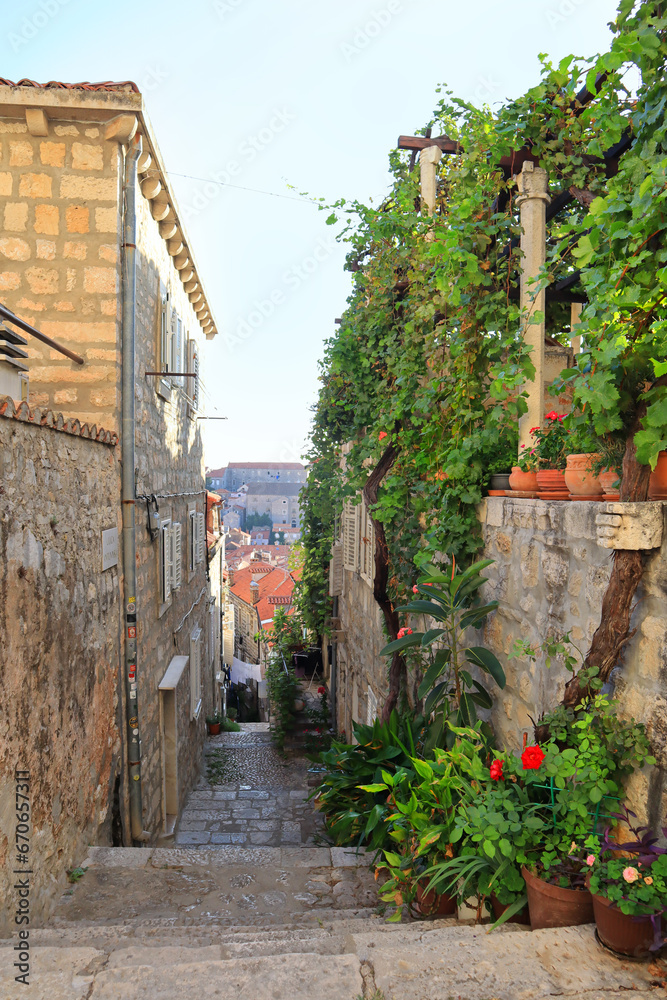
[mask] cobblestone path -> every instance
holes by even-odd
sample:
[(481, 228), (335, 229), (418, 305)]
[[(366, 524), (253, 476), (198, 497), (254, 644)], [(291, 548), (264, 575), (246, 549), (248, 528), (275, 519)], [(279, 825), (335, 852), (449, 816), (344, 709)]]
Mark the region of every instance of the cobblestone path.
[(225, 733), (209, 738), (204, 757), (205, 770), (197, 787), (190, 795), (179, 824), (175, 840), (176, 846), (300, 846), (311, 846), (317, 842), (316, 833), (320, 822), (318, 814), (307, 801), (308, 794), (307, 779), (309, 762), (305, 758), (291, 755), (283, 756), (273, 746), (267, 723), (245, 724), (241, 732)]

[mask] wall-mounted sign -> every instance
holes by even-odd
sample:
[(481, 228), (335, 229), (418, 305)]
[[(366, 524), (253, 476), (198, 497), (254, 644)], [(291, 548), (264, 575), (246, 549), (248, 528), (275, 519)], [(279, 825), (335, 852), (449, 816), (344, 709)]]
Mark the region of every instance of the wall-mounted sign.
[(118, 528), (111, 528), (102, 531), (102, 570), (104, 571), (118, 564)]

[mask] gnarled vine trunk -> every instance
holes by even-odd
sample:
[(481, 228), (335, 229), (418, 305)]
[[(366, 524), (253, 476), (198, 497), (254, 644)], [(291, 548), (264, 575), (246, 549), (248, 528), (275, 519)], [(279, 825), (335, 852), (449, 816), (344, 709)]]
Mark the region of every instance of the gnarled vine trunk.
[[(613, 563), (609, 583), (603, 599), (600, 623), (593, 637), (590, 648), (584, 662), (584, 668), (594, 666), (598, 668), (600, 680), (606, 681), (619, 660), (626, 644), (636, 632), (630, 628), (633, 601), (643, 573), (644, 555), (642, 551), (630, 550), (616, 550), (613, 555)], [(646, 404), (641, 403), (637, 409), (632, 427), (628, 437), (623, 461), (620, 500), (628, 502), (647, 501), (651, 470), (650, 466), (639, 463), (636, 458), (635, 433), (641, 428), (642, 420), (646, 413)], [(577, 673), (566, 685), (562, 703), (568, 707), (575, 707), (588, 694), (588, 688)], [(660, 378), (655, 384), (665, 384), (667, 380)]]
[[(371, 510), (377, 501), (379, 487), (398, 456), (398, 449), (392, 444), (387, 447), (378, 463), (369, 476), (363, 490), (364, 499), (374, 527), (375, 535), (375, 546), (374, 559), (375, 565), (374, 588), (374, 599), (382, 611), (391, 642), (398, 637), (399, 619), (387, 591), (389, 572), (389, 553), (383, 524), (372, 516)], [(389, 692), (381, 713), (382, 720), (386, 721), (396, 706), (407, 675), (405, 658), (398, 652), (393, 654), (389, 671)]]

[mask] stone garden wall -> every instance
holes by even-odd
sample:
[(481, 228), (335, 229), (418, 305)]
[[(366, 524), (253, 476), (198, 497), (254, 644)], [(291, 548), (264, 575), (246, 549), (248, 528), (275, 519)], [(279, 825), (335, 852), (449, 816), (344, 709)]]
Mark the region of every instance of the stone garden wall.
[[(517, 638), (537, 644), (548, 636), (562, 636), (568, 631), (584, 654), (599, 623), (602, 599), (610, 576), (613, 551), (598, 544), (596, 516), (614, 509), (610, 504), (595, 502), (551, 502), (490, 497), (481, 503), (478, 513), (484, 538), (482, 557), (495, 560), (485, 573), (489, 581), (482, 590), (482, 600), (499, 600), (499, 610), (488, 618), (484, 631), (471, 633), (470, 644), (487, 645), (499, 658), (507, 673), (507, 686), (502, 694), (495, 689), (496, 704), (491, 718), (502, 745), (519, 749), (525, 732), (531, 741), (534, 718), (559, 704), (568, 674), (562, 666), (546, 667), (544, 660), (507, 659)], [(615, 696), (620, 699), (622, 713), (646, 723), (658, 766), (638, 773), (630, 784), (630, 800), (636, 811), (656, 829), (667, 820), (667, 541), (666, 527), (661, 547), (647, 550), (643, 582), (638, 594), (633, 623), (636, 633), (627, 645), (623, 662), (612, 674)], [(338, 727), (351, 737), (351, 720), (366, 721), (370, 688), (381, 708), (387, 691), (387, 663), (379, 654), (385, 643), (381, 618), (369, 585), (358, 574), (345, 570), (343, 592), (338, 600), (341, 641), (338, 646)], [(667, 505), (638, 505), (664, 518)], [(410, 678), (413, 701), (415, 678)]]
[(4, 398), (0, 400), (0, 774), (0, 936), (11, 931), (17, 896), (9, 888), (15, 863), (16, 799), (15, 769), (28, 772), (31, 813), (30, 850), (31, 922), (41, 923), (67, 885), (66, 871), (84, 858), (87, 844), (109, 845), (120, 837), (121, 815), (113, 799), (120, 768), (118, 661), (122, 643), (118, 567), (102, 570), (102, 530), (119, 527), (120, 510), (117, 503), (118, 451), (115, 435), (103, 434), (104, 441), (91, 439), (91, 431), (50, 412), (29, 409)]

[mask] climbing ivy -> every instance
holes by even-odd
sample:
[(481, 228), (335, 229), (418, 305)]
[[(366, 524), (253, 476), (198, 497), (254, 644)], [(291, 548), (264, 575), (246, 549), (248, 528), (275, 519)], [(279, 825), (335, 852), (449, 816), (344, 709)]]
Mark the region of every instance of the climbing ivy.
[[(407, 153), (390, 153), (391, 191), (379, 206), (341, 200), (330, 208), (329, 222), (349, 246), (346, 266), (353, 273), (353, 287), (337, 333), (326, 344), (313, 423), (308, 484), (303, 494), (305, 563), (302, 602), (313, 625), (326, 619), (326, 573), (334, 527), (334, 511), (343, 496), (356, 496), (390, 444), (397, 454), (380, 486), (373, 516), (384, 525), (389, 552), (391, 600), (404, 600), (422, 565), (448, 553), (469, 562), (482, 543), (475, 510), (490, 474), (516, 462), (518, 418), (526, 409), (521, 386), (535, 372), (522, 339), (518, 289), (520, 227), (512, 172), (521, 169), (506, 158), (524, 149), (549, 172), (551, 197), (570, 201), (549, 226), (544, 286), (574, 276), (573, 289), (588, 296), (581, 323), (584, 347), (574, 368), (565, 372), (553, 391), (569, 387), (576, 407), (572, 420), (598, 435), (627, 436), (639, 414), (638, 458), (654, 465), (659, 449), (667, 447), (667, 327), (665, 323), (667, 198), (665, 27), (661, 3), (621, 1), (609, 51), (589, 59), (567, 56), (555, 66), (543, 58), (541, 82), (519, 98), (497, 108), (478, 108), (444, 91), (426, 128), (460, 142), (462, 153), (443, 156), (439, 168), (437, 206), (432, 218), (421, 211), (417, 169), (410, 169)], [(569, 303), (551, 301), (546, 307), (546, 334), (564, 345), (570, 341)], [(632, 145), (617, 162), (607, 153), (628, 136)], [(339, 461), (344, 442), (352, 443), (342, 471)]]

